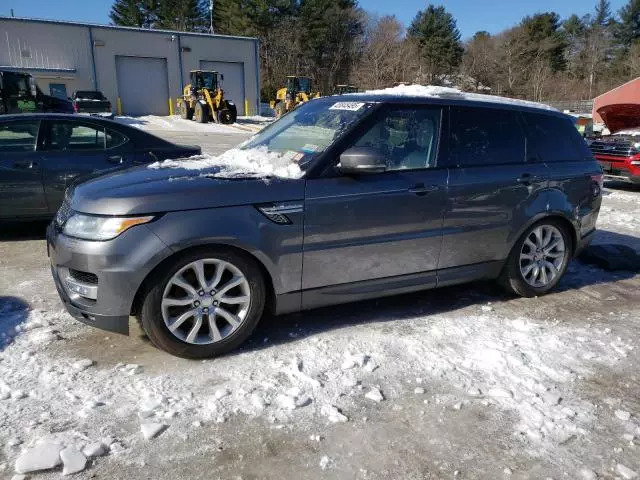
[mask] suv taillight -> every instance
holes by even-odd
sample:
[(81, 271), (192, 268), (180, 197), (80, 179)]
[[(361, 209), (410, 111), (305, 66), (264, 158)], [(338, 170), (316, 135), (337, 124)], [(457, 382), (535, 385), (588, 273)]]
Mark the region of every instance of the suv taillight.
[(78, 112), (78, 106), (76, 102), (74, 102), (72, 103), (74, 112)]

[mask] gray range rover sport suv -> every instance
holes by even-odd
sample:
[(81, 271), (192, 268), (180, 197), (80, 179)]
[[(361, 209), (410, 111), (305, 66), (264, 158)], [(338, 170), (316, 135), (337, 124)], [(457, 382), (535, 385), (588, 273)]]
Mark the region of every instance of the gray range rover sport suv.
[(170, 161), (115, 172), (74, 186), (47, 232), (53, 279), (70, 315), (89, 325), (127, 335), (131, 316), (135, 316), (154, 345), (172, 354), (189, 358), (211, 357), (231, 350), (247, 339), (265, 312), (278, 314), (483, 279), (497, 279), (509, 292), (528, 297), (545, 294), (560, 281), (570, 260), (592, 239), (601, 202), (602, 172), (569, 117), (541, 105), (510, 102), (505, 99), (458, 93), (439, 94), (439, 89), (423, 87), (425, 94), (394, 90), (316, 99), (295, 109), (235, 149), (219, 157)]

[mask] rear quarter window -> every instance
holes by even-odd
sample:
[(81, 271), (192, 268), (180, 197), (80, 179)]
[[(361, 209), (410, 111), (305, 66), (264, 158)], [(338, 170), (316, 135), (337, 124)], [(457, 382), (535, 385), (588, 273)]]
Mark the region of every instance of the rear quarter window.
[(457, 166), (466, 167), (513, 164), (524, 164), (526, 160), (526, 143), (525, 136), (516, 111), (487, 108), (453, 107), (451, 111), (451, 128), (450, 139), (451, 157)]
[(581, 161), (591, 157), (589, 149), (570, 119), (552, 115), (523, 113), (528, 132), (527, 134), (531, 152), (536, 152), (541, 161), (549, 163), (562, 162)]

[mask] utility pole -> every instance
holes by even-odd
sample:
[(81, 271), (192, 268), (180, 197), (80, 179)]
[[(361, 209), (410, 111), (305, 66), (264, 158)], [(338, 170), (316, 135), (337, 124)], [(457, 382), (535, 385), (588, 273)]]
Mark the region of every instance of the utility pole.
[(213, 19), (214, 0), (210, 0), (209, 2), (210, 22), (209, 34), (214, 34)]

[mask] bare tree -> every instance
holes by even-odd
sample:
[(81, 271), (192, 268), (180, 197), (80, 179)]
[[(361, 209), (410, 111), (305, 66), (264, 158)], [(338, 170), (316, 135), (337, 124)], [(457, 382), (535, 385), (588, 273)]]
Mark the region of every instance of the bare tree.
[(353, 75), (354, 81), (364, 88), (375, 88), (386, 87), (396, 81), (405, 81), (409, 73), (409, 68), (416, 63), (411, 60), (413, 46), (410, 41), (404, 39), (404, 28), (395, 16), (385, 16), (383, 17), (369, 17), (361, 48), (360, 60), (354, 70)]
[(497, 37), (497, 54), (499, 67), (501, 71), (503, 82), (508, 93), (514, 92), (517, 86), (521, 84), (526, 76), (528, 66), (525, 61), (526, 47), (524, 38), (524, 34), (521, 27), (514, 27), (504, 32)]
[(627, 57), (627, 67), (629, 71), (632, 78), (640, 77), (640, 43), (636, 43), (636, 44), (632, 46)]
[(487, 32), (477, 32), (472, 39), (467, 42), (465, 46), (465, 52), (462, 62), (462, 72), (473, 79), (475, 86), (476, 91), (481, 85), (488, 85), (495, 84), (498, 79), (498, 58), (497, 43), (496, 39)]

